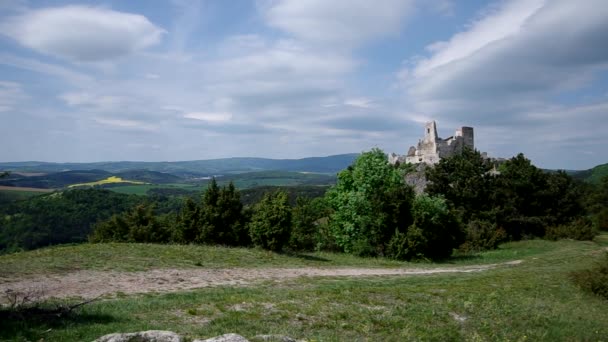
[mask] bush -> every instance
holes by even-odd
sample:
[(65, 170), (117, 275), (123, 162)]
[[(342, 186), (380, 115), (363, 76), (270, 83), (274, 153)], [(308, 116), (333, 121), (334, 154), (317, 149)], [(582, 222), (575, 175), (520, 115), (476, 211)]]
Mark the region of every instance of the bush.
[(260, 202), (256, 205), (249, 227), (249, 231), (252, 242), (257, 246), (273, 251), (281, 251), (284, 245), (288, 243), (291, 231), (291, 209), (289, 205), (287, 193), (279, 191), (274, 193), (266, 194)]
[(424, 252), (428, 247), (428, 242), (422, 230), (415, 225), (411, 225), (408, 229), (406, 234), (397, 230), (389, 242), (387, 249), (387, 257), (399, 260), (424, 259), (425, 257)]
[(584, 290), (591, 292), (608, 300), (608, 253), (605, 253), (603, 258), (594, 268), (586, 270), (571, 273), (570, 276), (571, 280), (578, 286)]
[(452, 253), (453, 249), (458, 247), (463, 241), (463, 235), (460, 225), (455, 216), (449, 209), (446, 202), (443, 198), (424, 195), (419, 195), (415, 200), (412, 207), (412, 213), (414, 224), (408, 228), (407, 234), (411, 251), (409, 255), (422, 256), (432, 259), (439, 259), (449, 257)]
[(587, 240), (592, 240), (598, 234), (595, 230), (591, 221), (588, 218), (582, 217), (567, 224), (550, 227), (548, 227), (546, 231), (545, 238), (551, 240), (567, 239), (580, 240), (582, 241)]
[(598, 229), (604, 231), (608, 231), (608, 208), (603, 208), (595, 217), (596, 225)]
[(303, 197), (297, 197), (296, 201), (296, 205), (292, 210), (292, 230), (289, 244), (289, 248), (293, 250), (301, 250), (310, 251), (314, 250), (317, 244), (317, 226), (316, 221), (324, 215), (323, 210), (318, 203), (320, 199), (311, 200), (311, 199)]
[(496, 249), (500, 243), (506, 240), (507, 236), (506, 231), (501, 228), (497, 228), (497, 224), (482, 220), (476, 220), (469, 222), (465, 228), (465, 242), (460, 246), (460, 250), (467, 252), (476, 252), (484, 250)]

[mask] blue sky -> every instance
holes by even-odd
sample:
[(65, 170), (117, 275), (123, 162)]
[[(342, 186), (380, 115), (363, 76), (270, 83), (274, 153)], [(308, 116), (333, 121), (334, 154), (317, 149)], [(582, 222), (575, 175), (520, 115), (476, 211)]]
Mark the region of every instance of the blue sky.
[(440, 136), (450, 136), (458, 126), (475, 126), (477, 148), (498, 157), (509, 157), (522, 152), (540, 166), (550, 168), (583, 169), (608, 161), (608, 8), (604, 0), (516, 0), (494, 1), (408, 0), (335, 0), (83, 1), (79, 2), (0, 0), (0, 161), (190, 160), (239, 156), (294, 158), (364, 151), (374, 147), (402, 154), (422, 136), (424, 121), (437, 120)]

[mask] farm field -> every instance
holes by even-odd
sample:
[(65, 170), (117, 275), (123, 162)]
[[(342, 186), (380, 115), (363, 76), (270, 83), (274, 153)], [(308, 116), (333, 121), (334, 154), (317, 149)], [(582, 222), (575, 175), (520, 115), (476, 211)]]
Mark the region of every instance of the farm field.
[(137, 184), (141, 185), (146, 183), (139, 181), (135, 181), (127, 180), (117, 176), (110, 176), (108, 178), (92, 182), (82, 183), (72, 184), (67, 187), (71, 188), (87, 186), (94, 186), (110, 184), (121, 183), (133, 184)]
[[(453, 258), (441, 263), (419, 262), (399, 262), (377, 258), (363, 258), (331, 253), (277, 254), (256, 249), (142, 244), (89, 244), (55, 247), (0, 256), (0, 288), (5, 289), (24, 282), (49, 279), (49, 283), (80, 284), (72, 289), (74, 295), (97, 277), (114, 280), (103, 285), (109, 290), (100, 300), (83, 307), (74, 315), (52, 321), (6, 319), (6, 312), (0, 322), (0, 340), (55, 340), (70, 341), (91, 340), (108, 333), (157, 329), (174, 331), (189, 338), (209, 337), (232, 332), (251, 338), (260, 334), (282, 334), (298, 339), (322, 341), (365, 340), (401, 341), (406, 340), (475, 340), (544, 341), (601, 340), (608, 335), (608, 307), (604, 299), (581, 291), (569, 279), (570, 272), (587, 268), (606, 253), (608, 235), (603, 234), (592, 242), (532, 240), (502, 244), (498, 250)], [(233, 283), (202, 284), (200, 289), (184, 289), (178, 284), (191, 282), (190, 274), (207, 273), (233, 278)], [(153, 292), (132, 293), (121, 287), (126, 279), (145, 279), (145, 283), (157, 285)], [(295, 270), (312, 272), (310, 277), (262, 276), (276, 269), (287, 275)], [(405, 270), (417, 271), (421, 274), (394, 274)], [(373, 271), (353, 276), (355, 270)], [(425, 271), (452, 270), (444, 274)], [(46, 289), (52, 295), (58, 288)]]

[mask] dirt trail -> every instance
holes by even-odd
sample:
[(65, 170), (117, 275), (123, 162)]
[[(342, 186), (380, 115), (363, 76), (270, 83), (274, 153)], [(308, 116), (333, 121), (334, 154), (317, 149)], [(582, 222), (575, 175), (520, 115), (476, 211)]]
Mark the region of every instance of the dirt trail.
[(448, 273), (464, 273), (479, 272), (501, 267), (519, 265), (523, 260), (518, 260), (504, 263), (443, 268), (315, 268), (308, 267), (300, 268), (239, 268), (217, 269), (160, 269), (138, 272), (90, 271), (77, 271), (65, 274), (53, 275), (44, 275), (0, 283), (0, 293), (4, 293), (8, 289), (19, 291), (41, 291), (46, 298), (54, 297), (59, 298), (73, 297), (92, 298), (119, 293), (131, 294), (151, 292), (172, 292), (212, 286), (245, 286), (259, 281), (270, 280), (278, 281), (291, 279), (299, 277), (353, 277), (376, 276), (409, 276)]

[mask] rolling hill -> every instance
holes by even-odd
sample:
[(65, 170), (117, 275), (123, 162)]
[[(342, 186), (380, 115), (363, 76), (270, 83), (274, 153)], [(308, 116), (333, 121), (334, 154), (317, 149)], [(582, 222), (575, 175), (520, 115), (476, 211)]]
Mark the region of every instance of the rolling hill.
[(60, 172), (74, 170), (100, 170), (113, 173), (119, 173), (134, 170), (143, 170), (167, 173), (177, 176), (187, 178), (198, 176), (209, 176), (221, 174), (271, 170), (324, 173), (335, 173), (349, 166), (358, 155), (353, 153), (322, 157), (315, 157), (299, 159), (238, 158), (231, 158), (189, 161), (165, 162), (140, 162), (130, 161), (83, 163), (67, 163), (29, 162), (8, 162), (0, 163), (0, 170), (28, 172)]

